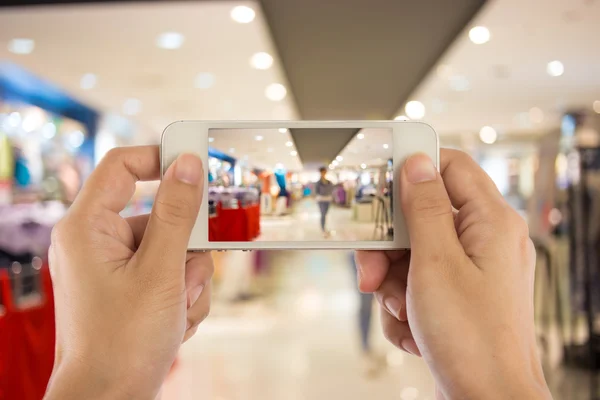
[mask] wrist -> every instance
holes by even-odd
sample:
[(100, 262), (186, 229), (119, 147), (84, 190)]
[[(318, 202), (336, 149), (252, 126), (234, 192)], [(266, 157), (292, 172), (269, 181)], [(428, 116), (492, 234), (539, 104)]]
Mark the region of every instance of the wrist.
[(120, 376), (109, 369), (103, 369), (78, 360), (72, 360), (62, 362), (55, 367), (48, 385), (47, 391), (44, 400), (69, 400), (73, 399), (108, 400), (119, 400), (144, 399), (153, 400), (156, 398), (156, 394), (135, 390), (129, 386), (130, 382), (126, 376)]

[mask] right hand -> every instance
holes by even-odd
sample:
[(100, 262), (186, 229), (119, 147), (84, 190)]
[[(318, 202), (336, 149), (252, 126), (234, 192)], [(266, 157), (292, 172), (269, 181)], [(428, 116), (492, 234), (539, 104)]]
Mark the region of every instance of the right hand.
[[(382, 322), (385, 335), (397, 347), (424, 358), (436, 380), (438, 399), (535, 399), (550, 398), (537, 353), (534, 326), (533, 292), (535, 249), (529, 237), (527, 224), (505, 201), (487, 174), (467, 154), (452, 150), (441, 150), (441, 174), (427, 156), (421, 154), (410, 157), (401, 170), (399, 192), (411, 244), (411, 252), (397, 251), (387, 252), (357, 251), (358, 272), (361, 291), (374, 292), (382, 308)], [(459, 211), (454, 214), (452, 206)]]

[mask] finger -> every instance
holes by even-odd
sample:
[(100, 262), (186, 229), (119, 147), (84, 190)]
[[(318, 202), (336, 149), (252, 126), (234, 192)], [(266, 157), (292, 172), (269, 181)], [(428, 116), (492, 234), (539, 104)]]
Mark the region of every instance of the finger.
[(400, 193), (402, 207), (411, 243), (411, 257), (427, 258), (424, 262), (428, 263), (432, 258), (439, 259), (442, 255), (462, 252), (462, 248), (459, 243), (455, 228), (452, 206), (441, 177), (431, 159), (423, 154), (416, 154), (407, 159), (400, 174)]
[(186, 332), (197, 327), (202, 321), (204, 321), (209, 314), (210, 310), (211, 288), (210, 283), (207, 283), (203, 288), (200, 295), (187, 311), (187, 319)]
[(453, 206), (458, 210), (462, 208), (470, 202), (477, 201), (488, 201), (502, 202), (502, 196), (494, 183), (487, 173), (467, 154), (461, 151), (449, 149), (440, 149), (440, 171), (445, 187)]
[(420, 357), (421, 354), (417, 346), (408, 323), (400, 321), (392, 316), (382, 308), (381, 319), (384, 335), (388, 341), (398, 348), (409, 353)]
[(125, 219), (129, 225), (133, 234), (135, 246), (136, 250), (138, 248), (143, 238), (149, 219), (149, 213), (140, 215), (129, 217)]
[(408, 321), (406, 305), (407, 280), (408, 276), (409, 263), (407, 259), (406, 262), (400, 262), (390, 269), (385, 279), (375, 293), (375, 297), (383, 309), (387, 310), (388, 313), (400, 321), (404, 322)]
[(187, 249), (192, 229), (196, 221), (201, 204), (204, 178), (204, 173), (201, 160), (197, 156), (190, 154), (182, 154), (177, 159), (167, 170), (159, 187), (145, 233), (138, 250), (142, 260), (148, 260), (150, 265), (154, 265), (162, 270), (165, 266), (184, 267)]
[(72, 206), (75, 211), (93, 212), (106, 209), (117, 213), (124, 209), (135, 191), (135, 185), (137, 181), (157, 180), (160, 176), (159, 146), (141, 146), (139, 147), (127, 147), (115, 148), (108, 152), (87, 180)]
[(371, 293), (377, 290), (383, 281), (389, 269), (390, 261), (383, 251), (356, 251), (355, 256), (355, 262), (357, 269), (359, 291), (367, 293)]
[(214, 266), (211, 254), (208, 252), (190, 252), (187, 256), (185, 278), (187, 297), (188, 308), (190, 308), (197, 300), (212, 277), (214, 270)]

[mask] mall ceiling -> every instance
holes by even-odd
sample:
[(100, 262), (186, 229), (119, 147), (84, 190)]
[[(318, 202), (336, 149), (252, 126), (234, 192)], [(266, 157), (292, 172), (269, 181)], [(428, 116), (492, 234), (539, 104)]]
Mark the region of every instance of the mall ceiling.
[[(302, 119), (391, 119), (463, 29), (480, 9), (487, 0), (327, 0), (259, 0), (261, 5), (289, 83), (299, 114)], [(328, 141), (328, 146), (324, 147), (322, 138), (305, 135), (292, 134), (299, 155), (304, 163), (314, 164), (332, 160), (355, 134), (355, 130), (337, 131)], [(43, 0), (31, 1), (5, 0), (1, 4), (6, 6), (32, 4), (108, 2), (94, 1), (55, 1)]]

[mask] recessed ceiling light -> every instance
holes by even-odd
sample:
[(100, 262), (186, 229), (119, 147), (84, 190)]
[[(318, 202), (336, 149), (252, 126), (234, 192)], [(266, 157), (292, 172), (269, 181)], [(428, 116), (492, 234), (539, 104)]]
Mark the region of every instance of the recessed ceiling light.
[(250, 62), (253, 67), (260, 70), (266, 70), (270, 68), (272, 66), (273, 62), (273, 57), (269, 54), (265, 52), (259, 52), (254, 54), (251, 58)]
[(408, 117), (412, 119), (422, 119), (425, 115), (425, 106), (419, 101), (417, 101), (413, 100), (408, 102), (405, 107), (405, 111)]
[(135, 115), (139, 113), (141, 111), (142, 105), (140, 100), (133, 98), (131, 98), (126, 100), (123, 106), (123, 110), (124, 114), (129, 115)]
[(286, 128), (280, 128), (279, 131), (281, 133), (287, 133), (288, 129)]
[(245, 6), (235, 6), (231, 11), (230, 15), (233, 20), (239, 23), (243, 23), (244, 24), (252, 22), (255, 18), (255, 12), (252, 8)]
[(74, 148), (79, 148), (83, 144), (85, 140), (85, 136), (83, 132), (79, 130), (76, 130), (69, 135), (67, 140), (68, 140), (69, 145), (70, 145)]
[(383, 148), (386, 149), (390, 148), (389, 147), (389, 145), (387, 144), (383, 144)]
[(47, 122), (42, 129), (42, 133), (45, 139), (51, 139), (55, 136), (56, 132), (56, 125), (51, 122)]
[(366, 169), (367, 165), (363, 163), (362, 165), (361, 163), (361, 168), (364, 169)]
[(330, 164), (329, 167), (329, 169), (333, 170), (335, 167), (335, 166)]
[(263, 136), (257, 135), (259, 136), (255, 136), (255, 140), (258, 141), (262, 141), (264, 139)]
[(294, 151), (290, 152), (290, 155), (293, 156), (297, 156), (298, 152), (297, 154), (297, 151)]
[(214, 142), (214, 138), (213, 137), (209, 137), (208, 140), (210, 142)]
[(341, 162), (343, 159), (343, 157), (342, 156), (338, 156), (337, 155), (336, 160)]
[(600, 114), (600, 100), (595, 100), (597, 101), (594, 101), (593, 105), (593, 109), (596, 113)]
[(482, 44), (487, 43), (490, 39), (491, 35), (489, 29), (483, 26), (477, 26), (472, 28), (469, 32), (469, 37), (471, 41), (475, 44)]
[(544, 113), (541, 109), (537, 107), (534, 107), (529, 110), (529, 118), (532, 123), (538, 124), (543, 122), (544, 118)]
[(497, 133), (495, 129), (489, 126), (485, 126), (481, 128), (479, 135), (482, 142), (488, 144), (492, 144), (496, 142), (497, 138)]
[(170, 50), (176, 49), (180, 48), (183, 44), (184, 40), (184, 36), (180, 33), (176, 32), (166, 32), (161, 34), (157, 37), (156, 44), (159, 48)]
[(333, 160), (331, 163), (331, 165), (336, 166), (339, 164), (337, 160)]
[(292, 147), (293, 146), (293, 142), (289, 141), (284, 144), (288, 147)]
[(268, 147), (267, 152), (272, 153), (274, 151), (273, 148), (269, 148)]
[(235, 148), (230, 148), (229, 151), (231, 153), (235, 153)]
[(97, 81), (97, 77), (96, 75), (91, 73), (86, 73), (88, 74), (83, 75), (80, 81), (80, 86), (81, 88), (86, 90), (93, 89), (96, 85)]
[(557, 60), (556, 60), (549, 62), (547, 65), (547, 74), (553, 77), (558, 77), (564, 74), (564, 66), (562, 62)]
[(358, 135), (357, 133), (357, 139), (361, 140), (364, 139), (365, 135), (363, 133), (359, 133)]
[(287, 91), (284, 85), (277, 83), (273, 83), (269, 85), (268, 85), (265, 90), (265, 95), (269, 100), (274, 101), (279, 101), (283, 100), (286, 96), (287, 95)]
[(194, 86), (199, 89), (207, 89), (213, 86), (214, 86), (216, 80), (214, 75), (210, 73), (204, 72), (203, 73), (199, 73), (196, 77), (194, 81)]
[(403, 121), (409, 121), (410, 119), (404, 115), (399, 115), (395, 117), (394, 120)]
[(13, 53), (22, 55), (26, 54), (30, 54), (35, 49), (35, 44), (34, 40), (25, 38), (16, 38), (9, 41), (8, 50)]

